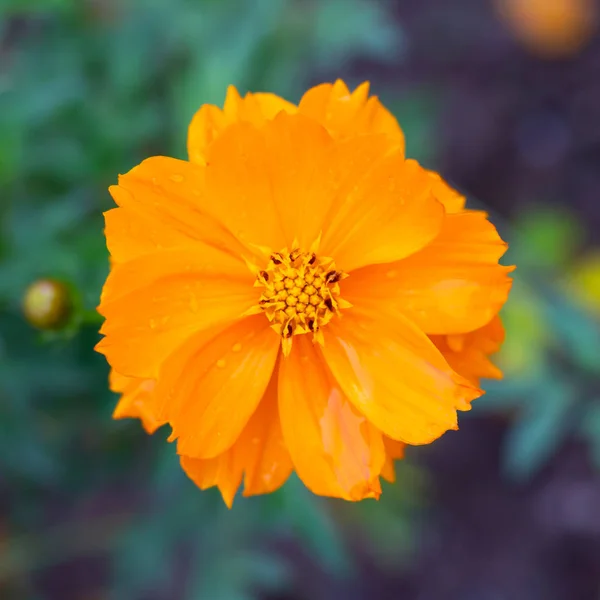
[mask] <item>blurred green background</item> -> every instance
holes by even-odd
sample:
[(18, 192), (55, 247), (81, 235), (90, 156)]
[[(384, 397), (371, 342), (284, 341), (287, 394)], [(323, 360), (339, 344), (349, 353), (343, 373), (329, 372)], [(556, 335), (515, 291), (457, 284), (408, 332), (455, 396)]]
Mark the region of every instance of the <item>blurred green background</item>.
[[(600, 174), (600, 41), (591, 26), (572, 32), (578, 44), (556, 44), (569, 22), (565, 17), (549, 29), (543, 15), (529, 14), (526, 25), (543, 37), (523, 37), (522, 26), (489, 0), (388, 0), (0, 0), (0, 599), (5, 600), (330, 600), (334, 599), (503, 600), (600, 600)], [(157, 154), (185, 157), (186, 125), (201, 103), (222, 103), (228, 83), (245, 90), (277, 92), (295, 102), (309, 85), (339, 77), (354, 85), (365, 79), (398, 117), (407, 135), (408, 154), (437, 169), (468, 196), (470, 207), (485, 207), (511, 244), (508, 261), (518, 265), (512, 297), (504, 312), (508, 338), (499, 360), (506, 373), (462, 420), (461, 432), (450, 433), (429, 448), (413, 448), (397, 470), (398, 482), (385, 486), (381, 500), (352, 504), (312, 497), (295, 478), (270, 497), (237, 500), (229, 512), (216, 491), (201, 492), (181, 473), (174, 449), (160, 433), (148, 438), (137, 422), (110, 420), (116, 397), (108, 391), (105, 359), (93, 352), (100, 321), (94, 311), (108, 267), (101, 212), (112, 206), (107, 187), (145, 157)], [(39, 331), (23, 317), (22, 304), (26, 288), (41, 277), (63, 281), (75, 310), (59, 331)], [(596, 4), (585, 3), (584, 22), (592, 24)]]

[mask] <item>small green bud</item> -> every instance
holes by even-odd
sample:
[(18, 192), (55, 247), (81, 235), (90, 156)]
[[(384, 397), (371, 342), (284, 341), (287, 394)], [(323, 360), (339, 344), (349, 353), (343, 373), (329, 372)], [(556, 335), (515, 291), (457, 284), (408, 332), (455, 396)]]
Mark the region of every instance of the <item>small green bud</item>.
[(59, 329), (68, 321), (72, 308), (72, 304), (69, 290), (65, 284), (59, 281), (51, 279), (39, 279), (31, 284), (25, 292), (23, 302), (23, 311), (28, 323), (40, 329)]

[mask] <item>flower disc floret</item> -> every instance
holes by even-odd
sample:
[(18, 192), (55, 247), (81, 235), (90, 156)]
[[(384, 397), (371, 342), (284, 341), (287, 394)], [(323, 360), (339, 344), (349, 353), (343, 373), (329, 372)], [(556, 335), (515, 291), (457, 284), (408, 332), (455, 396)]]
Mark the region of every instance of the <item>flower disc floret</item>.
[(258, 306), (272, 323), (271, 327), (281, 336), (281, 342), (284, 355), (290, 355), (293, 335), (312, 333), (314, 342), (323, 345), (323, 336), (321, 330), (335, 315), (340, 315), (340, 309), (350, 307), (350, 303), (341, 298), (339, 282), (347, 277), (346, 273), (337, 269), (334, 260), (328, 257), (318, 257), (313, 250), (306, 252), (294, 247), (290, 252), (287, 248), (277, 252), (272, 253), (266, 268), (257, 272), (256, 285), (264, 287)]

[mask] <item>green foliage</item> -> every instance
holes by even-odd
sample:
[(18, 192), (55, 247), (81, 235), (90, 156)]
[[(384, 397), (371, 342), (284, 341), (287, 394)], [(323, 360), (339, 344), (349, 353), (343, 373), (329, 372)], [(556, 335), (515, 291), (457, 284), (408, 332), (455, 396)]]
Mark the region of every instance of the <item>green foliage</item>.
[(519, 481), (535, 475), (569, 438), (582, 437), (589, 445), (591, 459), (598, 462), (600, 430), (598, 420), (599, 405), (596, 390), (600, 369), (600, 319), (582, 308), (577, 296), (585, 295), (585, 290), (576, 291), (570, 280), (570, 274), (576, 266), (578, 251), (583, 239), (582, 227), (566, 209), (534, 208), (524, 213), (513, 229), (509, 261), (518, 264), (511, 299), (503, 312), (507, 339), (498, 359), (505, 372), (505, 380), (487, 385), (490, 394), (476, 405), (476, 410), (500, 412), (511, 417), (512, 423), (504, 443), (504, 465), (507, 475)]
[(383, 100), (400, 122), (405, 135), (407, 156), (413, 158), (426, 165), (433, 165), (438, 157), (435, 155), (436, 149), (435, 124), (439, 102), (436, 98), (436, 94), (432, 90), (424, 88), (409, 89), (398, 98), (393, 98), (388, 101), (384, 96)]
[(574, 408), (574, 391), (568, 383), (560, 379), (546, 377), (541, 384), (527, 400), (519, 417), (508, 433), (505, 443), (505, 467), (509, 475), (516, 479), (524, 479), (532, 475), (552, 455), (556, 448), (563, 442), (568, 431), (571, 420), (571, 412)]
[(598, 469), (600, 469), (600, 397), (593, 397), (584, 414), (582, 420), (580, 430), (581, 437), (588, 443), (590, 447), (592, 460)]
[(522, 211), (518, 219), (519, 235), (514, 242), (515, 246), (513, 250), (520, 259), (520, 264), (526, 267), (552, 271), (557, 268), (564, 268), (568, 266), (574, 255), (577, 248), (583, 237), (583, 228), (574, 215), (566, 209), (538, 206), (534, 206)]

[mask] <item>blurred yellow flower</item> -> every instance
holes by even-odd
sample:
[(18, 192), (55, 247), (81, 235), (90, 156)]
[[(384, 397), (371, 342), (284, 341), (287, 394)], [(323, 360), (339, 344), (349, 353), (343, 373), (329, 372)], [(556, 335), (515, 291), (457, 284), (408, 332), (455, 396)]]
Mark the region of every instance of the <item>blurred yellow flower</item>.
[(540, 307), (540, 300), (526, 283), (521, 280), (516, 282), (511, 293), (511, 301), (503, 312), (503, 319), (505, 327), (509, 334), (498, 358), (499, 365), (508, 377), (521, 377), (531, 376), (543, 367), (546, 349), (555, 342), (554, 334), (548, 326)]
[(568, 278), (567, 285), (570, 292), (578, 300), (592, 313), (600, 316), (600, 251), (596, 251), (586, 255), (579, 259), (571, 270)]
[(464, 199), (439, 177), (404, 157), (404, 136), (395, 119), (363, 84), (351, 93), (342, 81), (309, 89), (297, 106), (269, 93), (240, 95), (230, 87), (223, 109), (205, 104), (191, 122), (188, 141), (189, 162), (162, 157), (148, 159), (125, 175), (110, 189), (118, 207), (106, 213), (106, 235), (113, 266), (103, 290), (99, 311), (106, 317), (98, 347), (113, 368), (112, 389), (124, 393), (114, 416), (140, 416), (148, 432), (168, 422), (185, 472), (202, 488), (218, 486), (228, 506), (244, 478), (244, 495), (269, 493), (283, 484), (293, 469), (314, 493), (354, 500), (380, 496), (380, 476), (393, 481), (393, 460), (402, 457), (405, 444), (427, 444), (457, 425), (457, 410), (469, 410), (471, 401), (480, 395), (479, 377), (501, 375), (486, 359), (500, 345), (503, 335), (497, 314), (510, 293), (510, 268), (498, 264), (507, 247), (483, 212), (464, 209)]

